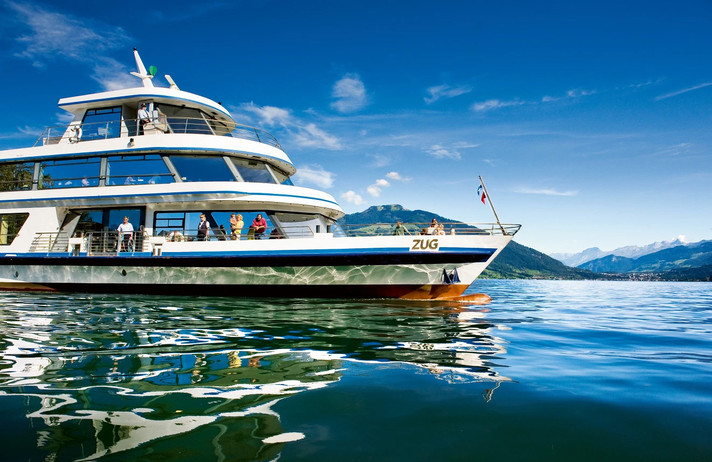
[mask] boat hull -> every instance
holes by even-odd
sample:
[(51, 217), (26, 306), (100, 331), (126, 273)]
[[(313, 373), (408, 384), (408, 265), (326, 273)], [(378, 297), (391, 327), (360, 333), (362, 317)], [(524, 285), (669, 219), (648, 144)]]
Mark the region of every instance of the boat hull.
[(296, 249), (294, 241), (188, 243), (164, 246), (160, 255), (122, 253), (104, 256), (76, 255), (37, 255), (32, 253), (0, 257), (0, 290), (43, 290), (106, 293), (127, 293), (275, 297), (379, 298), (435, 299), (456, 297), (462, 294), (504, 247), (510, 238), (498, 236), (487, 236), (471, 238), (454, 236), (440, 239), (435, 249), (413, 251), (413, 240), (421, 242), (423, 238), (361, 238), (327, 239), (307, 247), (308, 240), (301, 240), (302, 247)]

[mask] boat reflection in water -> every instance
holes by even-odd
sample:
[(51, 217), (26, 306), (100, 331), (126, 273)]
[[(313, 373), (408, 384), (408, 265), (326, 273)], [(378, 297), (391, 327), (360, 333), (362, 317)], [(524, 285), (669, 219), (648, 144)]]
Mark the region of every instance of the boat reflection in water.
[(368, 370), (370, 363), (427, 374), (453, 383), (483, 382), (482, 395), (488, 402), (494, 389), (509, 378), (498, 375), (495, 362), (507, 353), (502, 340), (492, 335), (493, 326), (485, 321), (486, 310), (454, 304), (372, 301), (256, 300), (174, 298), (169, 305), (157, 297), (101, 297), (72, 300), (69, 295), (44, 294), (31, 298), (26, 294), (8, 295), (0, 301), (5, 308), (0, 313), (0, 401), (25, 410), (25, 428), (14, 428), (20, 440), (32, 432), (37, 447), (17, 447), (18, 454), (63, 460), (90, 460), (121, 453), (121, 457), (136, 458), (149, 454), (188, 460), (271, 460), (278, 456), (286, 443), (310, 437), (293, 428), (285, 428), (275, 407), (282, 400), (336, 384), (354, 368)]

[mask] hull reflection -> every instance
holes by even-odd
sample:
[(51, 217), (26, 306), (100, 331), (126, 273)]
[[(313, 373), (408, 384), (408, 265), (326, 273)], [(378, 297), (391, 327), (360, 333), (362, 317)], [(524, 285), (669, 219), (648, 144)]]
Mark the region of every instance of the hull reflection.
[(91, 297), (74, 300), (65, 295), (43, 295), (40, 299), (5, 298), (0, 315), (0, 400), (21, 405), (37, 444), (31, 455), (58, 460), (90, 460), (111, 457), (134, 459), (150, 454), (181, 460), (274, 460), (287, 444), (311, 437), (293, 426), (285, 429), (280, 412), (287, 399), (337, 385), (352, 370), (362, 371), (373, 363), (380, 369), (409, 370), (452, 383), (482, 383), (481, 396), (487, 403), (498, 386), (511, 379), (498, 374), (498, 363), (506, 354), (505, 342), (494, 334), (496, 327), (487, 321), (488, 310), (460, 303), (387, 301), (334, 301), (316, 302), (298, 299), (261, 301), (214, 298), (186, 299)]

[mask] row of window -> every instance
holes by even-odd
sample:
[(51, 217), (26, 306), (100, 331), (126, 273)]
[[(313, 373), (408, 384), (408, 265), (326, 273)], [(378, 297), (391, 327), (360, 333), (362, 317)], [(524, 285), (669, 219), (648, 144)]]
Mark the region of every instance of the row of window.
[[(212, 236), (229, 235), (231, 227), (230, 221), (232, 214), (241, 215), (243, 222), (241, 230), (245, 235), (258, 214), (266, 220), (268, 233), (276, 228), (275, 222), (295, 236), (306, 236), (312, 234), (307, 224), (321, 221), (319, 214), (257, 211), (227, 211), (221, 210), (197, 211), (173, 211), (155, 212), (153, 226), (153, 235), (166, 236), (183, 236), (189, 239), (197, 235), (201, 215), (205, 214), (210, 225)], [(79, 237), (95, 233), (103, 235), (114, 232), (127, 216), (137, 232), (142, 230), (145, 219), (145, 208), (109, 208), (72, 210), (68, 212), (63, 221), (61, 228), (62, 233)], [(0, 214), (0, 245), (8, 245), (12, 243), (28, 217), (29, 213)], [(316, 225), (316, 232), (320, 232), (320, 226)], [(331, 226), (324, 230), (329, 231)]]
[[(136, 136), (140, 131), (138, 123), (137, 109), (130, 110), (127, 105), (126, 110), (129, 114), (124, 118), (122, 105), (113, 107), (101, 108), (87, 110), (82, 121), (82, 141), (120, 137), (122, 126), (125, 122), (128, 136)], [(168, 125), (168, 129), (172, 132), (223, 135), (229, 134), (230, 130), (220, 121), (197, 109), (167, 104), (160, 105), (147, 101), (153, 109), (151, 118), (163, 118)]]
[(248, 182), (293, 184), (286, 174), (260, 161), (221, 156), (156, 155), (91, 157), (70, 159), (49, 160), (36, 162), (0, 163), (0, 191), (9, 191), (136, 184), (153, 184), (179, 182), (214, 181), (241, 181)]

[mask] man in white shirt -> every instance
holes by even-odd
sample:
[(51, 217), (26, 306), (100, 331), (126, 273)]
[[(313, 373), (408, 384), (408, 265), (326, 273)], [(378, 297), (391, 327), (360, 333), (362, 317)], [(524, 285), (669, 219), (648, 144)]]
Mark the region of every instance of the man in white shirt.
[(117, 230), (121, 237), (121, 251), (126, 251), (129, 249), (130, 243), (133, 237), (134, 229), (132, 225), (129, 221), (129, 216), (124, 216), (123, 223), (118, 226)]
[(144, 135), (144, 126), (150, 122), (150, 117), (146, 107), (146, 103), (142, 103), (137, 115), (139, 120), (139, 135)]

